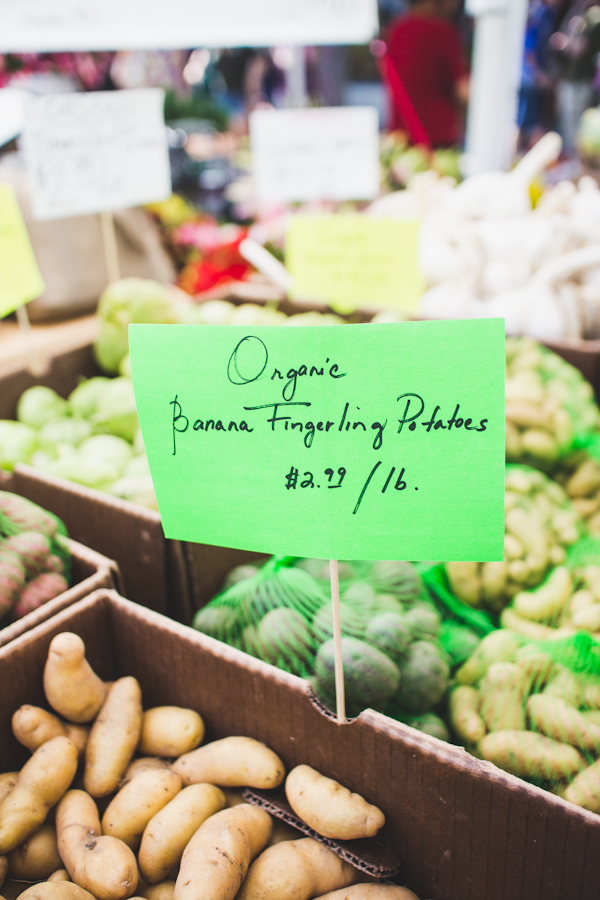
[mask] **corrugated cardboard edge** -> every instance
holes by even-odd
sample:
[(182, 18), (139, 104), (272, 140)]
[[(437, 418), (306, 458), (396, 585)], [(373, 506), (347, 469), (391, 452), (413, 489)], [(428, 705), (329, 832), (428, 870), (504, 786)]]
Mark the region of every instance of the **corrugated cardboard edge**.
[(249, 803), (259, 806), (304, 834), (324, 844), (347, 862), (359, 870), (379, 880), (388, 880), (398, 875), (402, 864), (396, 855), (372, 838), (360, 840), (346, 841), (330, 839), (323, 836), (310, 827), (306, 822), (296, 815), (285, 798), (285, 793), (280, 789), (273, 791), (263, 791), (247, 788), (243, 792), (243, 796)]
[(102, 588), (120, 590), (121, 584), (119, 569), (115, 562), (69, 538), (68, 547), (74, 567), (90, 571), (89, 575), (52, 600), (13, 623), (0, 630), (0, 647), (4, 646), (31, 629), (51, 618), (64, 609)]

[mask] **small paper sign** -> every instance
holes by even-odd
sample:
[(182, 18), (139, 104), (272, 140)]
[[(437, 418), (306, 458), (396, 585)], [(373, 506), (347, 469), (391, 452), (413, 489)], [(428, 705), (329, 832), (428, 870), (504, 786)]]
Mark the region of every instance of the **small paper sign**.
[(409, 311), (415, 310), (424, 289), (424, 282), (418, 264), (419, 222), (374, 218), (358, 214), (335, 214), (323, 216), (298, 215), (291, 217), (286, 237), (286, 265), (294, 279), (292, 296), (304, 299), (313, 299), (332, 304), (344, 309), (392, 307)]
[(31, 184), (33, 214), (36, 219), (45, 220), (118, 209), (166, 199), (171, 193), (170, 168), (163, 110), (164, 92), (158, 89), (135, 90), (42, 96), (30, 99), (26, 105), (26, 124), (24, 134), (25, 155)]
[(44, 293), (45, 285), (40, 272), (20, 209), (12, 188), (7, 184), (0, 184), (0, 319)]
[(372, 107), (327, 108), (276, 110), (257, 110), (250, 115), (250, 131), (254, 178), (259, 199), (268, 202), (283, 202), (329, 200), (333, 201), (373, 199), (380, 193), (378, 111)]
[(502, 560), (504, 556), (504, 320), (470, 320), (296, 328), (220, 326), (132, 325), (128, 331), (137, 407), (166, 537), (269, 553), (336, 559)]
[(378, 33), (378, 13), (376, 0), (218, 0), (168, 0), (143, 0), (81, 0), (0, 0), (0, 52), (26, 52), (154, 49), (159, 48), (256, 46), (297, 45), (366, 44)]

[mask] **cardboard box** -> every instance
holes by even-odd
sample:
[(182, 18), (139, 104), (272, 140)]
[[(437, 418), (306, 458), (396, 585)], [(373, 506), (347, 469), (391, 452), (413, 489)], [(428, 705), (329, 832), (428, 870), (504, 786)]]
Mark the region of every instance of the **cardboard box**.
[(71, 556), (71, 587), (67, 590), (39, 608), (0, 630), (0, 648), (13, 640), (94, 591), (103, 588), (114, 588), (121, 589), (121, 581), (117, 563), (73, 540), (68, 540), (68, 546)]
[(89, 660), (100, 676), (108, 680), (129, 674), (139, 678), (146, 707), (174, 704), (198, 709), (206, 722), (206, 741), (240, 733), (263, 741), (280, 755), (288, 769), (304, 762), (360, 793), (384, 810), (387, 822), (380, 840), (400, 856), (405, 883), (423, 900), (598, 900), (600, 889), (600, 818), (476, 759), (465, 752), (369, 710), (342, 726), (315, 701), (308, 683), (119, 597), (114, 591), (100, 591), (64, 610), (0, 650), (0, 771), (17, 769), (29, 755), (11, 736), (10, 718), (21, 703), (46, 706), (42, 688), (42, 674), (50, 640), (65, 629), (78, 633), (85, 641)]
[[(0, 488), (18, 493), (52, 512), (63, 520), (71, 537), (117, 562), (123, 579), (123, 588), (131, 599), (147, 607), (169, 614), (182, 621), (190, 621), (192, 613), (187, 567), (181, 543), (165, 540), (159, 513), (61, 478), (57, 478), (26, 466), (17, 466), (15, 472), (0, 483)], [(47, 372), (39, 378), (34, 377), (21, 361), (0, 367), (0, 419), (15, 419), (18, 400), (25, 390), (37, 384), (49, 386), (64, 398), (76, 387), (81, 378), (100, 374), (95, 364), (88, 334), (83, 330), (80, 334), (80, 344), (73, 338), (70, 349), (59, 353), (50, 360)]]

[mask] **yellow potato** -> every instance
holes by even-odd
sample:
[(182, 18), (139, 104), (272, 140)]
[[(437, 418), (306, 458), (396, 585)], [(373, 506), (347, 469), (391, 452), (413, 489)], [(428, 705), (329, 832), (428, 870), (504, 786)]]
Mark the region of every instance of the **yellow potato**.
[(5, 880), (8, 870), (8, 860), (6, 856), (0, 856), (0, 888), (1, 888)]
[(132, 677), (124, 677), (114, 682), (107, 695), (89, 735), (85, 756), (84, 785), (87, 792), (93, 797), (104, 797), (116, 789), (128, 766), (139, 742), (142, 720), (141, 690), (136, 679)]
[(97, 714), (104, 700), (106, 688), (101, 679), (94, 673), (85, 656), (85, 644), (79, 636), (67, 631), (56, 636), (51, 642), (44, 671), (44, 690), (48, 701), (52, 708), (70, 722), (81, 723), (90, 722)]
[(260, 808), (244, 804), (217, 813), (203, 823), (187, 845), (182, 858), (180, 871), (176, 882), (174, 900), (234, 900), (253, 859), (267, 844), (271, 834), (272, 823), (270, 815)]
[(0, 804), (14, 787), (17, 781), (19, 773), (17, 772), (8, 772), (6, 773), (0, 774)]
[(132, 761), (128, 767), (119, 785), (120, 788), (131, 781), (134, 776), (147, 769), (165, 769), (170, 770), (170, 765), (167, 760), (155, 757), (141, 757)]
[(301, 765), (293, 769), (286, 779), (285, 790), (288, 801), (294, 812), (319, 834), (332, 839), (349, 840), (375, 836), (385, 823), (385, 816), (381, 810), (367, 802), (361, 795), (351, 792), (337, 782), (324, 776), (309, 766)]
[(91, 893), (98, 900), (125, 900), (134, 894), (138, 881), (138, 871), (134, 854), (122, 841), (110, 836), (102, 836), (96, 803), (85, 791), (71, 790), (62, 799), (56, 811), (56, 827), (59, 853), (72, 881)]
[(199, 714), (193, 710), (172, 706), (164, 706), (147, 710), (144, 714), (139, 752), (146, 755), (164, 757), (177, 757), (198, 747), (203, 738), (205, 729), (203, 720)]
[(0, 805), (0, 853), (6, 854), (29, 838), (44, 822), (48, 812), (60, 799), (68, 789), (76, 773), (78, 758), (77, 751), (71, 740), (59, 735), (38, 748), (19, 773), (16, 784)]
[(10, 878), (17, 880), (30, 881), (44, 881), (63, 865), (57, 849), (56, 831), (53, 825), (47, 822), (26, 841), (11, 852), (8, 857)]
[(47, 881), (32, 886), (25, 890), (19, 897), (25, 900), (96, 900), (89, 892), (77, 885), (67, 881), (59, 881), (51, 882)]
[(280, 843), (265, 850), (252, 864), (237, 896), (238, 900), (308, 900), (322, 893), (348, 886), (356, 880), (357, 870), (324, 845), (311, 838)]
[(418, 900), (418, 898), (413, 892), (406, 888), (393, 885), (386, 885), (367, 883), (365, 884), (357, 884), (349, 888), (321, 895), (317, 900)]
[(23, 704), (14, 714), (12, 720), (13, 733), (18, 741), (33, 752), (44, 743), (56, 736), (64, 736), (70, 739), (75, 745), (80, 755), (84, 751), (89, 731), (85, 726), (63, 722), (56, 716), (38, 707)]
[(171, 880), (165, 880), (157, 884), (146, 885), (139, 891), (139, 895), (146, 900), (174, 900), (175, 881)]
[(281, 784), (285, 776), (285, 770), (282, 762), (277, 755), (264, 744), (249, 737), (232, 736), (210, 743), (182, 756), (173, 763), (172, 769), (181, 777), (184, 784), (209, 783), (225, 787), (234, 787), (247, 786), (262, 789), (275, 788)]
[(120, 839), (135, 851), (138, 849), (144, 831), (150, 820), (172, 800), (182, 787), (181, 778), (167, 769), (148, 768), (141, 771), (116, 794), (109, 804), (102, 818), (102, 833)]
[(63, 868), (59, 868), (53, 873), (48, 877), (47, 881), (52, 882), (69, 882), (70, 878), (67, 870)]
[(146, 882), (156, 883), (164, 880), (173, 867), (179, 863), (186, 846), (194, 834), (206, 819), (223, 809), (226, 804), (225, 797), (222, 791), (214, 785), (204, 784), (189, 785), (150, 819), (144, 831), (138, 856), (138, 861), (141, 874)]

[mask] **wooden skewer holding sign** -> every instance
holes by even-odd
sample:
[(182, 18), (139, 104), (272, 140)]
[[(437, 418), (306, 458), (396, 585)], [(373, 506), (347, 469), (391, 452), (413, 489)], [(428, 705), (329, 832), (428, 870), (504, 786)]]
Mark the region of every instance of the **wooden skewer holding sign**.
[(47, 371), (48, 365), (43, 359), (35, 342), (30, 320), (25, 305), (16, 308), (16, 315), (18, 323), (24, 342), (29, 371), (36, 377), (40, 377)]
[(345, 697), (343, 664), (341, 638), (341, 625), (339, 591), (339, 582), (338, 561), (331, 559), (330, 564), (330, 577), (333, 617), (334, 663), (336, 694), (336, 710), (338, 723), (342, 724), (346, 722), (345, 707)]

